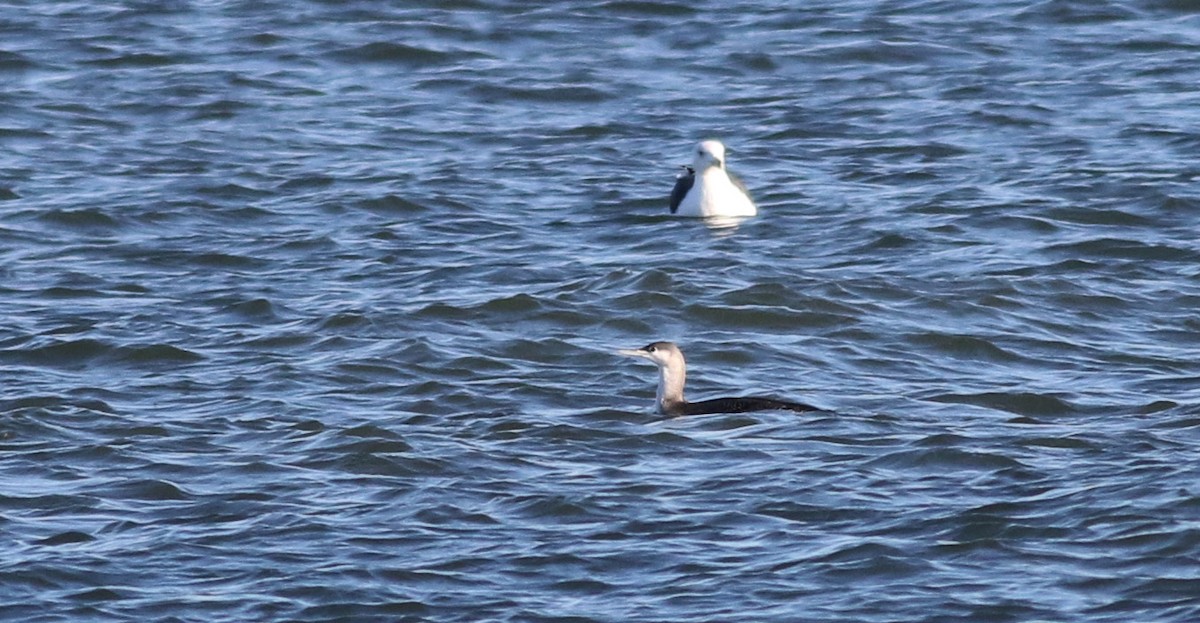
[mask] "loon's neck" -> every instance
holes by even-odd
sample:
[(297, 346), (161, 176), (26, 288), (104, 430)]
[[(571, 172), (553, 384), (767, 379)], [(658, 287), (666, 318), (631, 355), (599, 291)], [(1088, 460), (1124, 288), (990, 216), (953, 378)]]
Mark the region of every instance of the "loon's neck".
[(661, 413), (668, 414), (677, 409), (673, 407), (686, 404), (683, 393), (686, 375), (685, 367), (681, 361), (676, 366), (668, 365), (659, 366), (659, 380), (656, 397), (658, 409)]

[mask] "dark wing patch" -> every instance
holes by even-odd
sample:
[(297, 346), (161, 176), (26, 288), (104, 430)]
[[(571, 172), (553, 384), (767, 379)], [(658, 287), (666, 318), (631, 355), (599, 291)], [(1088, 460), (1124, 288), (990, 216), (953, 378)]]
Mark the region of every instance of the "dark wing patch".
[(677, 178), (670, 197), (670, 213), (675, 214), (683, 200), (694, 184), (695, 180), (694, 170), (690, 167), (684, 167), (686, 171)]
[(684, 404), (683, 415), (693, 415), (723, 413), (739, 413), (768, 410), (786, 410), (799, 412), (822, 411), (819, 408), (805, 404), (767, 398), (749, 397), (739, 397), (735, 398), (720, 398)]

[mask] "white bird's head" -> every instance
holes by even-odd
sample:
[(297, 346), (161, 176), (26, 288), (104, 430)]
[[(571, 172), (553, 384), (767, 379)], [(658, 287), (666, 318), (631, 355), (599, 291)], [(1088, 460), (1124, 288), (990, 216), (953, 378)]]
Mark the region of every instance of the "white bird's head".
[(714, 140), (706, 140), (698, 143), (693, 153), (693, 168), (698, 172), (702, 171), (711, 166), (715, 166), (719, 168), (724, 168), (725, 164), (725, 147), (720, 141)]

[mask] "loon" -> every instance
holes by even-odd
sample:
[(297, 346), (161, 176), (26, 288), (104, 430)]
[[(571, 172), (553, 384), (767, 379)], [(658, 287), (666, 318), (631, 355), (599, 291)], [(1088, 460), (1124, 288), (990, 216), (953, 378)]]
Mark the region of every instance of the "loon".
[(766, 410), (789, 410), (798, 412), (819, 411), (823, 409), (805, 404), (759, 397), (728, 397), (688, 403), (683, 394), (686, 375), (685, 361), (682, 352), (673, 342), (658, 341), (636, 350), (619, 349), (618, 354), (648, 359), (659, 367), (659, 380), (656, 399), (658, 413), (670, 416), (721, 413), (737, 413)]
[(684, 167), (684, 172), (678, 176), (670, 197), (670, 213), (681, 216), (700, 217), (731, 217), (754, 216), (758, 211), (745, 185), (735, 176), (727, 172), (725, 165), (725, 146), (718, 140), (706, 140), (699, 142), (695, 148), (692, 165)]

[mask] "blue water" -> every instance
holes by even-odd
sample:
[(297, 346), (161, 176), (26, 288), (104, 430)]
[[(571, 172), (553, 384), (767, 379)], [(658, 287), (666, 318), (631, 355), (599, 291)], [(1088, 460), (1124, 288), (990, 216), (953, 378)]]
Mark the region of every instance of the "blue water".
[[(999, 2), (714, 2), (453, 0), (433, 9), (402, 3), (268, 2), (8, 3), (0, 6), (0, 506), (0, 621), (779, 621), (863, 622), (1038, 621), (1200, 621), (1200, 159), (1200, 6), (1183, 0)], [(716, 136), (729, 146), (728, 164), (753, 190), (761, 215), (732, 227), (667, 216), (667, 196), (695, 141)], [(653, 412), (654, 368), (613, 353), (663, 338), (687, 352), (691, 399), (747, 392), (810, 402), (829, 410), (665, 418)]]

